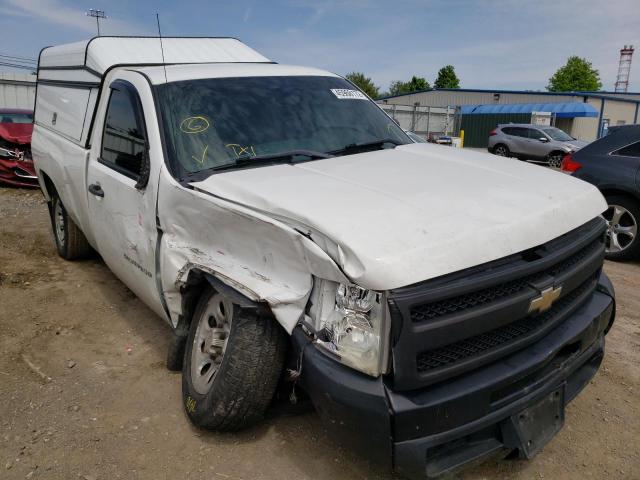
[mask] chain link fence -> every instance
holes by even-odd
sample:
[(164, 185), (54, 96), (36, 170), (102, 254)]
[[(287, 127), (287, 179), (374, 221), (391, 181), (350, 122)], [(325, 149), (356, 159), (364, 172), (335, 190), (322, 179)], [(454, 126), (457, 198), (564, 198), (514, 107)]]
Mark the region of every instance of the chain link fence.
[(405, 130), (412, 131), (426, 139), (443, 135), (458, 136), (460, 130), (461, 116), (459, 107), (435, 107), (415, 105), (400, 105), (379, 103), (379, 106), (394, 120)]

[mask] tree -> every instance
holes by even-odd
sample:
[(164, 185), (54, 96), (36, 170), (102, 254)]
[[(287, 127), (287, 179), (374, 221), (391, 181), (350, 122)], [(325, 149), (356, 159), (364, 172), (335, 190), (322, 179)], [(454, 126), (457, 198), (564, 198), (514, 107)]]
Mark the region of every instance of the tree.
[(434, 83), (434, 88), (439, 89), (446, 89), (444, 88), (455, 89), (460, 88), (460, 83), (458, 78), (452, 65), (446, 65), (439, 70), (437, 77)]
[(577, 56), (571, 56), (563, 67), (559, 68), (549, 80), (547, 90), (554, 92), (581, 91), (598, 91), (602, 86), (599, 76), (599, 71), (593, 68), (591, 62)]
[(392, 96), (402, 94), (409, 93), (422, 90), (426, 90), (430, 88), (429, 84), (425, 78), (421, 77), (412, 76), (411, 80), (407, 82), (399, 81), (393, 81), (390, 86), (389, 91), (389, 95)]
[(351, 72), (344, 77), (353, 83), (370, 97), (373, 99), (377, 98), (379, 94), (379, 89), (373, 82), (370, 77), (366, 77), (362, 72)]

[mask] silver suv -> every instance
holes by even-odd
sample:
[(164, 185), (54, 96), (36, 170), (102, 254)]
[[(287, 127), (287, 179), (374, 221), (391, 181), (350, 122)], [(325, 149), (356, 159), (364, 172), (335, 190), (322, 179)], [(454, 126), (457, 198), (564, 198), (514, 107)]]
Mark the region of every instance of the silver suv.
[(536, 160), (548, 162), (549, 166), (559, 168), (564, 155), (578, 150), (589, 143), (571, 137), (563, 131), (555, 127), (530, 124), (502, 124), (489, 133), (488, 151), (497, 155), (509, 157), (513, 156), (523, 160)]

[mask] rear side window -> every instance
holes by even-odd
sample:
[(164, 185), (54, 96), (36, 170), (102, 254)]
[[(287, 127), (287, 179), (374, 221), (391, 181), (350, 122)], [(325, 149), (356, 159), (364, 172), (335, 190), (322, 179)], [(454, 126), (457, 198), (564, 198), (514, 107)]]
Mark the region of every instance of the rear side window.
[(127, 176), (135, 179), (139, 177), (142, 169), (145, 146), (144, 128), (142, 124), (142, 117), (137, 100), (126, 88), (117, 87), (112, 89), (107, 109), (107, 113), (103, 135), (101, 156), (100, 161), (104, 164)]
[(527, 129), (520, 127), (504, 127), (506, 128), (502, 128), (503, 133), (504, 133), (508, 135), (520, 137), (527, 137)]
[(612, 152), (612, 155), (626, 156), (635, 157), (640, 157), (640, 142), (637, 142), (626, 146), (616, 151)]

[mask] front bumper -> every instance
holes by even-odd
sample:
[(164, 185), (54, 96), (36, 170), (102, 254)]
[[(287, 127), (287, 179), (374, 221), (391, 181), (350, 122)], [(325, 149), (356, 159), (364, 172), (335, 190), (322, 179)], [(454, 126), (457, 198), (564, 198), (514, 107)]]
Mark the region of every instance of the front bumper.
[(301, 383), (336, 438), (362, 452), (372, 460), (386, 465), (402, 475), (413, 478), (433, 478), (488, 455), (518, 449), (521, 453), (527, 450), (509, 427), (512, 416), (539, 403), (553, 393), (561, 392), (562, 408), (582, 390), (598, 370), (604, 355), (604, 337), (615, 317), (614, 291), (604, 272), (591, 298), (558, 327), (533, 345), (489, 365), (432, 386), (406, 392), (396, 392), (391, 389), (391, 382), (382, 377), (374, 379), (337, 363), (318, 350), (300, 328), (294, 331), (294, 345), (302, 357)]
[(39, 187), (37, 176), (34, 167), (33, 162), (29, 160), (22, 161), (11, 159), (0, 158), (0, 185), (6, 185), (20, 187)]

